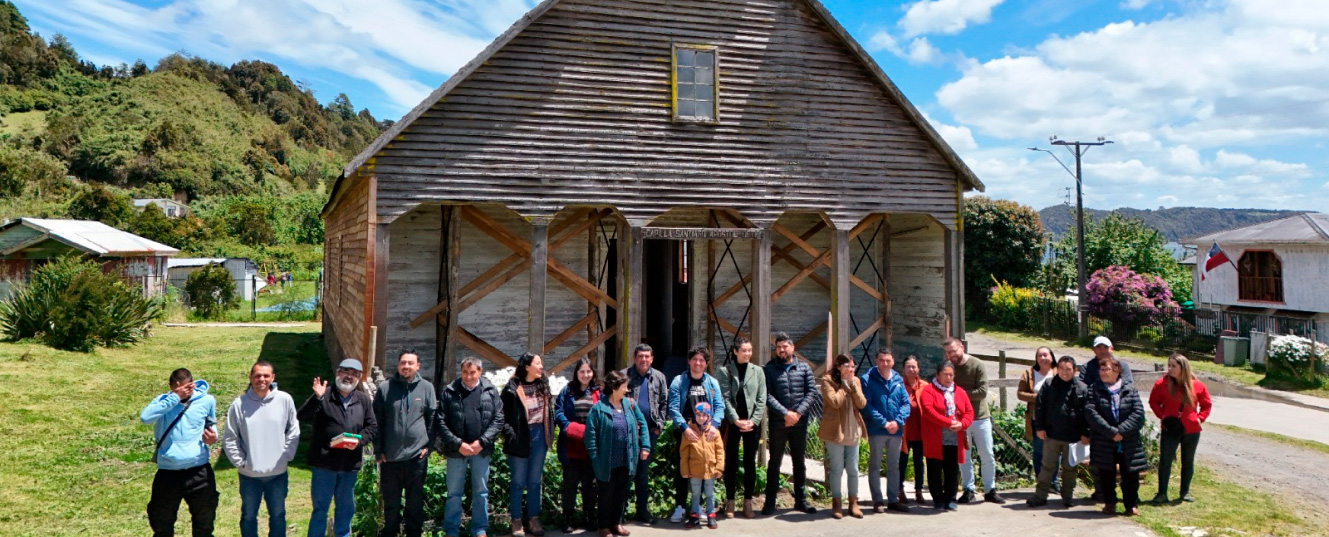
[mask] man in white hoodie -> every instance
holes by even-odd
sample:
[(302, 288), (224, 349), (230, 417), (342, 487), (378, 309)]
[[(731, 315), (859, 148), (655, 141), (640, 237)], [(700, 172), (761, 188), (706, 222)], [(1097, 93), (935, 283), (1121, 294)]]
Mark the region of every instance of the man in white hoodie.
[(229, 408), (223, 436), (223, 446), (227, 457), (238, 470), (241, 500), (240, 534), (244, 537), (258, 537), (257, 516), (261, 500), (266, 502), (269, 515), (269, 537), (285, 535), (285, 501), (288, 489), (287, 465), (294, 458), (299, 442), (300, 429), (295, 404), (289, 394), (272, 389), (275, 377), (271, 363), (260, 359), (250, 368), (250, 389), (234, 400)]

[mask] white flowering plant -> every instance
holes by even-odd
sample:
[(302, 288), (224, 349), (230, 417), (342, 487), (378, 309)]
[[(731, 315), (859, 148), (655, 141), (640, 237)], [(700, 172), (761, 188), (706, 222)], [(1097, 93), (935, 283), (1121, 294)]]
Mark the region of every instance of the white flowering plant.
[[(492, 384), (501, 391), (515, 374), (515, 367), (508, 367), (484, 373), (484, 377), (488, 379)], [(569, 383), (568, 379), (558, 375), (549, 375), (550, 391), (552, 396), (558, 396)]]
[(1270, 372), (1278, 371), (1290, 374), (1296, 377), (1314, 381), (1319, 369), (1316, 363), (1323, 363), (1326, 357), (1329, 357), (1329, 346), (1302, 337), (1291, 335), (1275, 336), (1269, 343), (1267, 353)]

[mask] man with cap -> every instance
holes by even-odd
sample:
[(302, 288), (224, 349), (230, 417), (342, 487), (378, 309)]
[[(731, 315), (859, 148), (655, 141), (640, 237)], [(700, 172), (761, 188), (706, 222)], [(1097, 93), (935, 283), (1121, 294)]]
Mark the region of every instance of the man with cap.
[[(1093, 341), (1093, 350), (1095, 357), (1089, 360), (1083, 365), (1078, 374), (1079, 380), (1087, 386), (1094, 386), (1099, 380), (1099, 362), (1100, 358), (1114, 357), (1112, 341), (1105, 336), (1099, 335)], [(1116, 359), (1121, 367), (1121, 378), (1124, 384), (1133, 384), (1133, 379), (1129, 365), (1124, 360)]]
[(354, 487), (363, 459), (363, 446), (378, 430), (370, 396), (359, 388), (363, 370), (361, 363), (357, 360), (348, 358), (341, 362), (335, 372), (334, 389), (329, 389), (328, 382), (318, 377), (313, 378), (312, 394), (297, 411), (299, 420), (312, 425), (312, 435), (307, 457), (311, 472), (311, 497), (313, 509), (308, 527), (308, 536), (325, 536), (330, 506), (335, 499), (333, 534), (339, 537), (350, 537), (354, 510)]

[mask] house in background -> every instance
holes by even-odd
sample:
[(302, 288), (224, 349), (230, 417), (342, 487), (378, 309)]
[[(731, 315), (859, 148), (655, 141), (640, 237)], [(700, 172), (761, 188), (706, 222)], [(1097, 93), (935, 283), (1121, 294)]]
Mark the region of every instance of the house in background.
[(0, 225), (0, 296), (7, 296), (11, 281), (27, 281), (33, 270), (50, 261), (65, 255), (80, 253), (102, 263), (103, 272), (117, 274), (132, 286), (140, 288), (151, 297), (166, 291), (166, 259), (177, 254), (177, 249), (112, 227), (96, 221), (65, 220), (22, 218)]
[(140, 211), (150, 205), (154, 205), (161, 209), (166, 216), (172, 218), (180, 218), (188, 215), (190, 210), (187, 204), (172, 199), (164, 198), (150, 198), (146, 199), (134, 199), (133, 202), (135, 209)]
[(252, 300), (258, 291), (267, 286), (266, 280), (258, 276), (258, 270), (256, 265), (252, 260), (245, 258), (174, 258), (167, 261), (168, 280), (170, 285), (183, 291), (190, 274), (206, 265), (214, 263), (222, 265), (231, 275), (235, 285), (236, 296), (245, 301)]
[[(1255, 329), (1278, 333), (1304, 332), (1303, 326), (1318, 324), (1317, 332), (1329, 334), (1329, 213), (1308, 213), (1291, 217), (1197, 237), (1183, 242), (1196, 247), (1197, 254), (1194, 272), (1194, 299), (1197, 309), (1216, 310), (1220, 313), (1272, 319), (1276, 322), (1256, 323)], [(1206, 270), (1206, 262), (1215, 243), (1230, 260)], [(1232, 328), (1226, 321), (1222, 328)]]

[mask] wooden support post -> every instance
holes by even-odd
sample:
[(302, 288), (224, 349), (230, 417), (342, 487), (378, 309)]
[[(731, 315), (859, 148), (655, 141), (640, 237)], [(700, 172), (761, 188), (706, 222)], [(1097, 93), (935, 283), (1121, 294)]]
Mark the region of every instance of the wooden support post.
[[(999, 350), (999, 370), (998, 379), (1005, 379), (1007, 370), (1007, 358), (1005, 350)], [(1007, 388), (1003, 385), (1000, 389), (1000, 410), (1005, 411), (1007, 407)]]
[(388, 304), (390, 300), (388, 288), (389, 232), (389, 224), (374, 224), (375, 240), (373, 259), (374, 269), (372, 284), (374, 289), (372, 297), (373, 313), (371, 330), (376, 334), (377, 347), (368, 357), (368, 368), (371, 372), (374, 365), (382, 367), (386, 365), (386, 359), (388, 343), (387, 332), (388, 321), (387, 316)]
[(836, 229), (833, 236), (832, 253), (832, 279), (831, 308), (833, 317), (831, 331), (834, 348), (834, 354), (847, 354), (851, 353), (850, 344), (850, 322), (849, 318), (850, 304), (850, 288), (849, 277), (851, 270), (849, 256), (849, 230), (841, 229)]
[(879, 332), (881, 348), (893, 351), (893, 324), (892, 317), (893, 295), (890, 284), (891, 272), (891, 238), (892, 230), (889, 217), (883, 216), (882, 228), (879, 234), (880, 251), (879, 262), (881, 277), (879, 288), (884, 298), (881, 303), (880, 314), (883, 324)]
[(460, 243), (460, 221), (458, 217), (459, 210), (453, 206), (445, 205), (441, 209), (440, 255), (438, 297), (440, 303), (446, 302), (447, 306), (437, 315), (436, 330), (436, 346), (437, 358), (435, 363), (434, 386), (439, 387), (445, 385), (448, 380), (458, 373), (456, 349), (457, 339), (456, 331), (459, 308), (455, 307), (458, 300), (458, 267)]
[[(706, 321), (706, 347), (715, 353), (715, 340), (717, 319), (712, 318), (713, 314), (718, 313), (718, 304), (714, 303), (715, 293), (715, 285), (714, 278), (716, 274), (716, 244), (716, 240), (706, 240), (706, 270), (707, 284), (705, 306), (706, 310), (704, 314)], [(714, 360), (718, 363), (723, 360)], [(728, 359), (727, 354), (724, 360)], [(709, 212), (713, 214), (715, 210)], [(724, 352), (729, 351), (725, 348)]]
[(641, 341), (642, 336), (643, 314), (642, 308), (644, 287), (643, 276), (643, 267), (644, 241), (641, 227), (629, 223), (625, 228), (625, 232), (622, 236), (625, 240), (621, 247), (625, 255), (620, 282), (621, 293), (618, 302), (620, 306), (620, 328), (623, 334), (619, 367), (625, 367), (632, 356), (632, 351)]
[[(597, 275), (597, 270), (599, 266), (599, 238), (596, 232), (599, 222), (595, 219), (597, 211), (589, 210), (587, 219), (595, 223), (586, 233), (588, 239), (587, 248), (587, 281), (600, 285)], [(598, 347), (590, 350), (587, 356), (598, 372), (604, 366), (600, 360), (602, 355)], [(586, 326), (587, 341), (594, 340), (600, 327), (598, 322), (592, 322)], [(593, 301), (587, 301), (587, 315), (597, 314), (600, 310), (600, 303)], [(597, 321), (601, 315), (595, 315)]]
[(944, 279), (945, 325), (945, 336), (963, 338), (964, 334), (956, 331), (960, 323), (957, 317), (962, 319), (963, 311), (956, 312), (957, 299), (955, 295), (963, 293), (957, 288), (960, 284), (956, 270), (957, 259), (955, 246), (956, 238), (956, 232), (943, 228)]
[(548, 251), (548, 220), (538, 220), (532, 222), (529, 293), (528, 334), (527, 351), (534, 354), (544, 354), (545, 332), (545, 299), (547, 283)]
[(769, 361), (771, 354), (771, 258), (773, 245), (772, 232), (768, 229), (762, 231), (761, 238), (753, 242), (751, 274), (753, 278), (751, 313), (751, 340), (754, 352), (753, 356), (757, 364), (764, 364)]
[(967, 332), (965, 314), (965, 296), (964, 289), (965, 285), (964, 254), (964, 238), (963, 223), (961, 219), (957, 224), (957, 230), (954, 234), (954, 248), (955, 252), (953, 258), (955, 262), (956, 283), (955, 316), (956, 333), (955, 338), (965, 339)]

